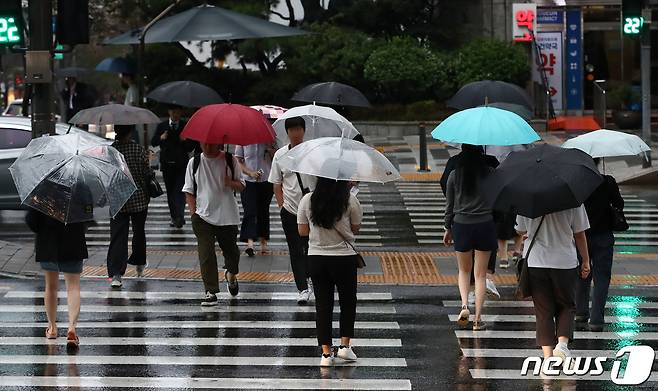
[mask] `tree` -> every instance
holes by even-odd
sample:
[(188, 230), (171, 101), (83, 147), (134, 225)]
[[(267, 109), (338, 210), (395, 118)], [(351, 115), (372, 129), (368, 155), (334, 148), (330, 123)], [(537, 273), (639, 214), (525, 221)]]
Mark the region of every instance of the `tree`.
[(530, 67), (527, 55), (522, 47), (514, 44), (496, 40), (480, 39), (471, 42), (459, 50), (453, 60), (452, 67), (455, 73), (455, 79), (459, 86), (478, 80), (497, 80), (509, 82), (524, 87), (530, 75)]

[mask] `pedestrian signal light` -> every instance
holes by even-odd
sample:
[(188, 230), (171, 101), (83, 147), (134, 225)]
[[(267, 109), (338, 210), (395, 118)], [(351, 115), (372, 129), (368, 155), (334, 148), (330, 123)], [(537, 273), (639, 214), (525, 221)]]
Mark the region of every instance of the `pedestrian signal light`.
[(634, 35), (640, 34), (642, 27), (644, 23), (644, 17), (628, 17), (624, 19), (623, 31), (625, 34)]
[(22, 22), (22, 9), (20, 0), (2, 0), (0, 3), (0, 46), (5, 46), (22, 45), (23, 41)]
[(622, 30), (624, 34), (634, 36), (639, 35), (642, 31), (644, 23), (644, 19), (642, 16), (643, 0), (623, 0), (622, 5)]

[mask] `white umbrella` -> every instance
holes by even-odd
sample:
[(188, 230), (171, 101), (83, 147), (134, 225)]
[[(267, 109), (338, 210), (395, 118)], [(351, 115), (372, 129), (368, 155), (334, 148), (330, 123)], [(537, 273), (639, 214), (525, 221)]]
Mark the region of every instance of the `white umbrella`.
[(294, 172), (337, 180), (383, 183), (397, 180), (401, 178), (399, 173), (388, 159), (377, 150), (363, 143), (346, 138), (338, 137), (324, 137), (305, 142), (293, 148), (281, 157), (281, 166)]
[(285, 119), (295, 117), (302, 117), (306, 123), (306, 130), (304, 140), (306, 141), (322, 137), (346, 137), (351, 139), (359, 133), (351, 122), (331, 108), (322, 106), (312, 105), (293, 107), (284, 113), (274, 122), (273, 126), (277, 134), (277, 139), (282, 146), (290, 143), (285, 128)]
[(79, 111), (74, 117), (69, 120), (69, 123), (78, 125), (81, 124), (106, 125), (127, 125), (156, 124), (162, 122), (156, 115), (149, 110), (122, 104), (109, 104)]
[(641, 138), (635, 135), (622, 132), (603, 129), (601, 129), (571, 139), (565, 142), (561, 147), (579, 149), (587, 153), (594, 158), (612, 157), (637, 155), (645, 152), (651, 149)]

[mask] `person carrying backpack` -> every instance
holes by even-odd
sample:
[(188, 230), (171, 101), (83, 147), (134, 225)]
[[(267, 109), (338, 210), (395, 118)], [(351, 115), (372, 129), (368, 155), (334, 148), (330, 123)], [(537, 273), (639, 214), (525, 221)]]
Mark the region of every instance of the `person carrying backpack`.
[(239, 288), (237, 278), (240, 253), (237, 242), (239, 215), (235, 192), (241, 192), (245, 187), (240, 167), (235, 157), (224, 151), (221, 145), (200, 143), (202, 153), (191, 158), (187, 166), (183, 190), (190, 211), (193, 230), (198, 242), (198, 253), (202, 278), (206, 293), (201, 305), (206, 306), (216, 305), (219, 282), (217, 271), (217, 259), (215, 251), (215, 240), (219, 244), (225, 259), (225, 277), (229, 293), (233, 296), (238, 295)]

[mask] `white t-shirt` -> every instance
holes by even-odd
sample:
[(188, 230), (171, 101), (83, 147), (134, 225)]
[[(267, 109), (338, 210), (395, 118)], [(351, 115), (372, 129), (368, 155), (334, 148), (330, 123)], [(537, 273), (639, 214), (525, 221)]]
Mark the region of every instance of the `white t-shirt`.
[[(580, 207), (566, 210), (546, 215), (538, 234), (528, 260), (528, 267), (564, 269), (571, 269), (578, 267), (577, 251), (573, 234), (589, 230), (589, 223), (585, 208), (582, 204)], [(516, 230), (520, 232), (527, 232), (528, 236), (524, 243), (524, 253), (527, 254), (528, 249), (542, 217), (532, 219), (517, 215), (517, 225)]]
[[(224, 185), (224, 178), (230, 170), (226, 167), (226, 160), (224, 154), (220, 154), (217, 158), (210, 158), (202, 153), (201, 155), (198, 169), (195, 175), (197, 185), (196, 206), (196, 212), (202, 219), (208, 223), (216, 226), (237, 225), (240, 223), (238, 205), (234, 194), (234, 190)], [(193, 169), (193, 162), (194, 158), (191, 158), (188, 163), (186, 171), (185, 184), (182, 190), (184, 193), (194, 194)], [(242, 173), (236, 158), (233, 156), (234, 178), (241, 178)]]
[[(282, 155), (288, 152), (289, 148), (288, 145), (278, 149), (273, 158), (271, 169), (268, 181), (274, 184), (282, 184), (284, 202), (283, 207), (289, 212), (296, 215), (299, 203), (302, 198), (303, 193), (298, 181), (297, 175), (292, 171), (282, 168), (279, 163)], [(311, 191), (315, 188), (316, 178), (313, 176), (300, 174), (303, 185)]]
[(335, 224), (335, 229), (327, 229), (313, 224), (311, 220), (311, 192), (302, 198), (299, 205), (299, 212), (297, 215), (297, 220), (298, 224), (309, 224), (309, 246), (308, 255), (341, 256), (355, 255), (356, 253), (341, 237), (336, 230), (340, 232), (353, 246), (355, 242), (355, 236), (351, 229), (351, 225), (360, 225), (362, 221), (363, 212), (359, 201), (354, 195), (350, 194), (349, 203), (347, 210), (340, 220)]
[[(260, 181), (266, 181), (270, 174), (272, 163), (266, 153), (269, 144), (252, 144), (254, 145), (240, 146), (236, 146), (234, 154), (237, 158), (243, 158), (245, 166), (252, 171), (258, 171), (260, 168), (263, 172)], [(250, 177), (243, 173), (242, 177), (245, 181), (252, 182), (259, 182), (255, 179)]]

